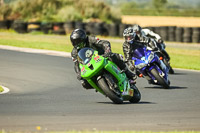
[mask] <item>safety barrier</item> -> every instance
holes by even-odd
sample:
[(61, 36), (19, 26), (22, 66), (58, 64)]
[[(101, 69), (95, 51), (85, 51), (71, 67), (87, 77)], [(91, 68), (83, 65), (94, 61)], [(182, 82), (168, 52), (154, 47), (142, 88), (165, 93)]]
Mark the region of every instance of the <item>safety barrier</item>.
[[(8, 29), (12, 28), (13, 29), (19, 33), (26, 33), (34, 31), (41, 31), (45, 33), (46, 34), (50, 33), (63, 35), (68, 34), (70, 34), (74, 29), (79, 28), (85, 30), (87, 34), (100, 35), (104, 36), (123, 37), (123, 33), (124, 29), (133, 25), (123, 24), (113, 24), (99, 23), (91, 22), (87, 23), (79, 22), (65, 22), (67, 23), (62, 22), (58, 23), (42, 22), (33, 22), (13, 21), (7, 20), (5, 21), (0, 21), (0, 29)], [(178, 42), (185, 42), (189, 43), (191, 42), (196, 43), (200, 43), (200, 27), (185, 27), (167, 26), (164, 26), (160, 27), (142, 27), (144, 28), (148, 28), (156, 33), (158, 33), (165, 41)]]

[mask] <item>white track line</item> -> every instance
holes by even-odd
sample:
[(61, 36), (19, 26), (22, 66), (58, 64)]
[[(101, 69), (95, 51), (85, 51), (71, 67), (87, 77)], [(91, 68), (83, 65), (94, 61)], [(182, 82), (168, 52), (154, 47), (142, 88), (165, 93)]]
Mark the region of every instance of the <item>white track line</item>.
[(27, 48), (23, 48), (11, 46), (0, 45), (0, 49), (4, 49), (9, 50), (17, 51), (29, 53), (36, 53), (50, 55), (58, 56), (67, 57), (71, 57), (71, 54), (67, 52), (62, 52), (50, 50), (45, 50), (37, 49)]

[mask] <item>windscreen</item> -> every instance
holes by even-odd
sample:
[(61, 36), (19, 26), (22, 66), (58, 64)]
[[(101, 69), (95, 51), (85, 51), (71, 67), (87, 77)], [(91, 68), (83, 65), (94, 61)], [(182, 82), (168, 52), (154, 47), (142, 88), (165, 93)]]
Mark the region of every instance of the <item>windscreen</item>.
[(94, 52), (94, 50), (90, 48), (85, 48), (81, 49), (78, 53), (79, 60), (82, 64), (86, 65), (85, 64), (89, 63), (89, 61), (90, 61), (92, 56)]

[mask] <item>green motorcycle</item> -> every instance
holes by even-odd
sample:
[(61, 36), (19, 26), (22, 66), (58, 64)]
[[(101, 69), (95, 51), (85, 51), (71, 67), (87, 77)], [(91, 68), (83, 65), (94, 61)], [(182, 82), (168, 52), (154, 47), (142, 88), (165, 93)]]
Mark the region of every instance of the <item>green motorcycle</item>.
[(96, 51), (90, 48), (82, 48), (78, 53), (79, 66), (81, 71), (81, 76), (84, 80), (85, 78), (91, 86), (96, 89), (96, 91), (101, 93), (106, 96), (115, 103), (120, 104), (124, 102), (122, 101), (129, 101), (132, 103), (137, 103), (141, 100), (141, 95), (139, 91), (135, 85), (129, 83), (129, 80), (124, 72), (119, 69), (116, 64), (108, 60), (108, 57), (104, 57), (100, 55), (98, 55), (98, 51)]

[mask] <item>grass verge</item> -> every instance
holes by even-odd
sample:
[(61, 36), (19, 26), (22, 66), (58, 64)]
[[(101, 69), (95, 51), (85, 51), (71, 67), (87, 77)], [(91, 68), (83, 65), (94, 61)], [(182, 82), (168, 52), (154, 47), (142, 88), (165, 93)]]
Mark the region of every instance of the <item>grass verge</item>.
[[(7, 45), (11, 46), (22, 47), (38, 49), (43, 49), (54, 50), (58, 51), (71, 52), (72, 48), (72, 46), (70, 42), (69, 36), (63, 35), (44, 35), (38, 34), (40, 35), (34, 34), (18, 34), (13, 32), (9, 32), (1, 31), (0, 34), (0, 45)], [(167, 50), (171, 58), (171, 63), (172, 67), (177, 68), (191, 69), (196, 70), (200, 70), (200, 49), (194, 49), (167, 47), (166, 51)], [(101, 37), (101, 39), (106, 39), (110, 41), (111, 42), (112, 50), (113, 52), (122, 54), (123, 56), (122, 47), (122, 41), (117, 41), (115, 40), (120, 38), (105, 38)]]

